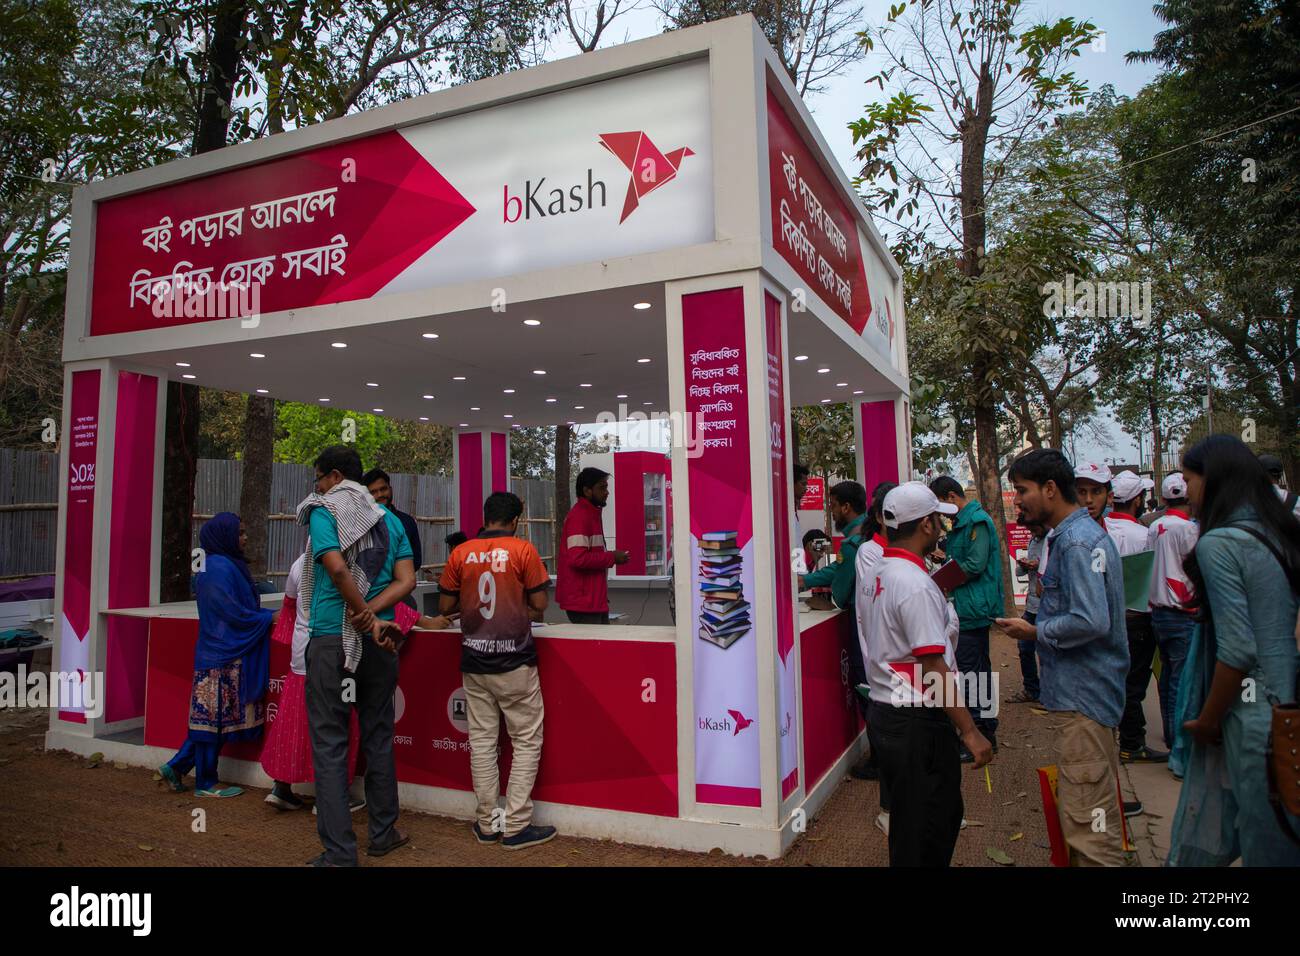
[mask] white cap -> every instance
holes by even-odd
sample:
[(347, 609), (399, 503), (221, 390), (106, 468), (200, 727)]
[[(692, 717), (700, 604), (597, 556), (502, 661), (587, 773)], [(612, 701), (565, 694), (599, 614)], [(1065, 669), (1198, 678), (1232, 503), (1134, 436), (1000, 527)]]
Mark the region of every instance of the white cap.
[(1187, 486), (1183, 475), (1178, 471), (1165, 477), (1161, 486), (1161, 496), (1165, 499), (1185, 499), (1187, 494)]
[(1112, 481), (1112, 475), (1109, 467), (1103, 464), (1088, 463), (1078, 465), (1075, 469), (1075, 478), (1092, 480), (1100, 484), (1106, 484)]
[(1116, 502), (1122, 503), (1130, 501), (1153, 486), (1154, 482), (1139, 476), (1131, 470), (1125, 470), (1113, 476), (1112, 481), (1112, 487), (1113, 497)]
[(888, 492), (882, 504), (882, 513), (885, 525), (890, 528), (897, 528), (912, 521), (928, 516), (937, 512), (947, 515), (954, 515), (959, 510), (955, 505), (941, 502), (925, 483), (919, 482), (907, 482), (896, 487)]

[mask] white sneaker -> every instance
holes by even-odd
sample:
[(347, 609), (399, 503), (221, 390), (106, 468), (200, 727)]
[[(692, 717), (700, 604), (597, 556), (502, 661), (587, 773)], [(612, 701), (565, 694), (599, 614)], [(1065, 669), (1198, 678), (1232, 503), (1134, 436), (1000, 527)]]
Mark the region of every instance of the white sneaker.
[(876, 827), (882, 831), (887, 837), (889, 833), (889, 828), (890, 814), (887, 812), (881, 812), (877, 817), (875, 823)]

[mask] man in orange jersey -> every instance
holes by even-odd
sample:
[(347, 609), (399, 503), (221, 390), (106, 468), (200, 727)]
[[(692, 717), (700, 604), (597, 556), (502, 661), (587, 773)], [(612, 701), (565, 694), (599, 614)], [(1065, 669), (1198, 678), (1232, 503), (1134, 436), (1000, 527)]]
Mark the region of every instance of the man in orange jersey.
[[(515, 536), (523, 505), (518, 495), (495, 491), (484, 504), (484, 527), (475, 537), (455, 547), (440, 578), (440, 611), (444, 614), (460, 609), (462, 636), (461, 670), (467, 704), (472, 777), (478, 805), (473, 831), (480, 844), (498, 843), (511, 850), (539, 845), (555, 838), (555, 827), (533, 825), (531, 793), (539, 765), (542, 744), (543, 706), (531, 621), (540, 619), (547, 606), (550, 578), (534, 545)], [(499, 728), (498, 707), (504, 716), (514, 751), (503, 816), (496, 808), (499, 786), (497, 739)]]

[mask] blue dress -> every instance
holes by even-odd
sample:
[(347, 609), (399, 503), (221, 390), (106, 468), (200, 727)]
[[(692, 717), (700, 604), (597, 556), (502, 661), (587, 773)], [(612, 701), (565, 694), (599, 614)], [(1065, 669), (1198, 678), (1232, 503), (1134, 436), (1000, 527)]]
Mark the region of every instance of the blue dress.
[[(1177, 738), (1172, 763), (1184, 766), (1185, 776), (1174, 820), (1168, 866), (1227, 866), (1239, 858), (1245, 866), (1300, 866), (1300, 847), (1283, 833), (1268, 798), (1266, 754), (1273, 702), (1294, 703), (1299, 655), (1295, 635), (1298, 605), (1284, 571), (1267, 548), (1245, 530), (1224, 527), (1202, 535), (1196, 546), (1196, 558), (1206, 583), (1204, 596), (1213, 619), (1199, 625), (1194, 633), (1177, 706)], [(1200, 745), (1180, 726), (1198, 716), (1209, 691), (1217, 661), (1247, 674), (1247, 682), (1222, 719), (1222, 745)], [(1242, 510), (1231, 520), (1264, 531), (1250, 510)], [(1300, 833), (1300, 817), (1288, 820), (1295, 831)]]

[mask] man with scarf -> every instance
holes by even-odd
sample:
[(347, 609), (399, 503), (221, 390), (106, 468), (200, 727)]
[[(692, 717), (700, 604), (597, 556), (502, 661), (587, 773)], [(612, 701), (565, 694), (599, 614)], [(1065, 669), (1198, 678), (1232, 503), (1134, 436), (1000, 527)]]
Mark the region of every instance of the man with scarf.
[(324, 852), (311, 863), (318, 866), (356, 866), (357, 842), (351, 825), (347, 767), (350, 709), (356, 707), (366, 762), (365, 789), (369, 820), (368, 856), (383, 856), (410, 841), (397, 827), (398, 795), (393, 749), (395, 692), (399, 673), (393, 607), (415, 589), (413, 552), (400, 520), (374, 501), (361, 481), (362, 465), (355, 449), (340, 445), (326, 448), (315, 461), (316, 489), (297, 508), (298, 521), (310, 529), (298, 598), (311, 608), (306, 660), (306, 698), (316, 784), (317, 825)]
[(242, 549), (245, 535), (239, 516), (225, 511), (212, 517), (200, 530), (203, 566), (194, 581), (199, 620), (187, 738), (179, 752), (158, 771), (175, 792), (185, 790), (182, 779), (192, 768), (195, 772), (197, 796), (225, 798), (242, 794), (240, 787), (219, 788), (217, 771), (219, 752), (226, 742), (260, 737), (265, 715), (262, 699), (268, 683), (269, 655), (268, 635), (278, 613), (262, 607)]

